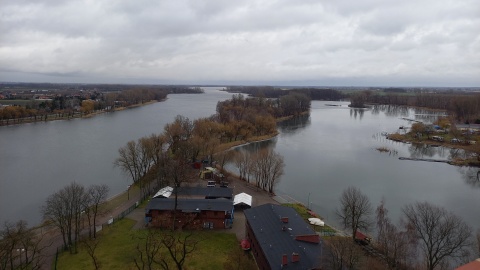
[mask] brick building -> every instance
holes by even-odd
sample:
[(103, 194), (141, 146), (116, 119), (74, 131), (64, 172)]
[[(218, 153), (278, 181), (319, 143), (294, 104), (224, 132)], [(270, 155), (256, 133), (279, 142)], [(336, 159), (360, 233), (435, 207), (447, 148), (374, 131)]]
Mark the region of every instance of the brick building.
[[(233, 194), (233, 190), (228, 188), (184, 187), (176, 189), (170, 187), (166, 187), (159, 191), (150, 201), (146, 208), (146, 220), (150, 226), (165, 228), (173, 228), (174, 213), (176, 222), (175, 227), (179, 228), (202, 229), (200, 228), (217, 229), (230, 228), (234, 220)], [(175, 200), (177, 204), (175, 213)]]

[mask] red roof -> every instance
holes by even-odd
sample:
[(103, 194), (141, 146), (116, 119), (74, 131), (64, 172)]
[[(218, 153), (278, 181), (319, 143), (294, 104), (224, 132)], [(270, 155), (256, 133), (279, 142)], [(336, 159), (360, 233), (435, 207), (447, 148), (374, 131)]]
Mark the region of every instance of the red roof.
[(320, 236), (317, 234), (314, 234), (310, 235), (297, 235), (294, 240), (306, 242), (313, 243), (317, 244), (320, 243)]
[(364, 240), (369, 237), (367, 237), (367, 236), (362, 233), (358, 231), (357, 231), (355, 235), (355, 238), (359, 240)]
[(476, 259), (476, 260), (469, 263), (461, 266), (455, 269), (456, 270), (480, 270), (480, 258), (478, 259)]

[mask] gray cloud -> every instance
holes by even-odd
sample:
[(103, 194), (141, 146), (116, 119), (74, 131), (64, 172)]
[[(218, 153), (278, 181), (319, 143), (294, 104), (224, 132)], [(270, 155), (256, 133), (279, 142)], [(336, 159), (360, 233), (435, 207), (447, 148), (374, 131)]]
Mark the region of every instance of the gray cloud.
[(0, 81), (37, 81), (44, 75), (43, 81), (101, 82), (144, 83), (158, 82), (181, 83), (234, 82), (238, 83), (265, 82), (272, 84), (289, 82), (311, 84), (315, 82), (326, 85), (344, 81), (345, 85), (362, 84), (434, 85), (447, 81), (462, 86), (479, 85), (480, 81), (480, 9), (474, 0), (443, 1), (425, 0), (418, 1), (364, 0), (288, 1), (284, 0), (256, 1), (185, 1), (76, 0), (64, 1), (3, 0), (0, 4), (0, 71)]

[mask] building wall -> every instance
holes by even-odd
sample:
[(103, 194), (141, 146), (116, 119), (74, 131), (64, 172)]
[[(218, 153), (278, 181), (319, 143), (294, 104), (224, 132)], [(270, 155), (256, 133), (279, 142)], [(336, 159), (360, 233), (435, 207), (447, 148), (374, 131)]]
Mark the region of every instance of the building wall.
[[(177, 210), (176, 221), (176, 227), (179, 228), (199, 229), (203, 228), (216, 229), (221, 229), (225, 228), (225, 220), (229, 218), (224, 211), (203, 211), (200, 213), (185, 213)], [(169, 210), (151, 210), (150, 212), (152, 220), (151, 221), (151, 225), (155, 227), (166, 228), (172, 228), (173, 222), (173, 211)]]

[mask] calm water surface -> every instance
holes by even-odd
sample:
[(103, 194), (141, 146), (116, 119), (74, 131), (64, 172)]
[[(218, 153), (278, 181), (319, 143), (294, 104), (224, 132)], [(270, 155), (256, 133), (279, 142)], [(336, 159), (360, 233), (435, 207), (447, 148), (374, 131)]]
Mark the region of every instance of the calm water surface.
[[(330, 223), (338, 225), (335, 214), (341, 192), (349, 186), (356, 186), (369, 197), (375, 208), (384, 197), (391, 217), (396, 222), (401, 214), (401, 208), (407, 204), (417, 201), (427, 201), (444, 207), (460, 216), (474, 228), (480, 227), (480, 183), (473, 177), (477, 170), (472, 168), (460, 168), (443, 163), (398, 160), (399, 157), (407, 157), (447, 159), (457, 151), (436, 147), (424, 147), (390, 141), (380, 134), (384, 132), (405, 132), (398, 127), (411, 125), (405, 118), (427, 121), (434, 120), (437, 116), (411, 109), (388, 107), (362, 110), (347, 108), (348, 103), (342, 102), (337, 103), (313, 101), (311, 115), (282, 124), (280, 128), (281, 133), (273, 140), (244, 147), (250, 151), (259, 147), (272, 147), (284, 157), (286, 166), (284, 174), (277, 187), (277, 193), (287, 195), (307, 205), (325, 218)], [(388, 153), (381, 153), (375, 149), (379, 147), (384, 147), (392, 151)], [(341, 106), (327, 106), (332, 104)]]

